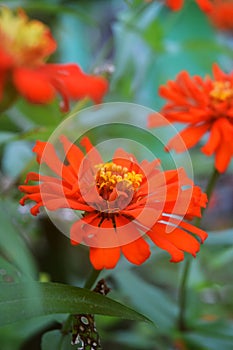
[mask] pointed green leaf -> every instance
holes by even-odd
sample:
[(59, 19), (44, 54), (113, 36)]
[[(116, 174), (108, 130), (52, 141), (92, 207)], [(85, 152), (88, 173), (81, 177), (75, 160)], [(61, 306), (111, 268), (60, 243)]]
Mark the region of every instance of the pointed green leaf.
[[(72, 286), (55, 283), (22, 282), (24, 283), (19, 283), (5, 284), (1, 285), (0, 294), (0, 326), (10, 323), (39, 316), (60, 313), (58, 314), (67, 313), (74, 314), (85, 313), (98, 314), (118, 317), (131, 320), (152, 322), (147, 317), (109, 298), (88, 290)], [(31, 291), (28, 294), (27, 290)]]

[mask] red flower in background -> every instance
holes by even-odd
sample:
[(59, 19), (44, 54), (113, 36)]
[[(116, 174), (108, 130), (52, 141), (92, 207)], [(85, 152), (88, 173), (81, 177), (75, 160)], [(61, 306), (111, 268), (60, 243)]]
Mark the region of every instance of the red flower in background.
[[(25, 193), (19, 204), (24, 205), (26, 200), (31, 200), (36, 203), (31, 210), (32, 215), (37, 215), (41, 206), (45, 207), (49, 210), (54, 211), (60, 208), (69, 208), (83, 212), (82, 218), (78, 218), (73, 224), (70, 231), (70, 237), (73, 244), (84, 243), (90, 247), (90, 259), (95, 269), (114, 268), (119, 260), (121, 252), (132, 264), (140, 265), (150, 257), (150, 247), (143, 235), (147, 236), (159, 247), (170, 252), (172, 262), (178, 262), (184, 259), (184, 251), (194, 255), (199, 251), (200, 243), (206, 239), (207, 235), (204, 231), (182, 220), (201, 216), (201, 208), (206, 206), (207, 198), (201, 191), (187, 176), (182, 168), (176, 170), (160, 171), (158, 159), (151, 162), (144, 160), (139, 163), (134, 156), (119, 148), (115, 152), (111, 161), (105, 163), (96, 148), (92, 146), (88, 138), (83, 138), (80, 143), (85, 152), (79, 147), (68, 140), (65, 136), (61, 136), (60, 141), (62, 143), (65, 157), (65, 164), (61, 161), (51, 143), (37, 141), (33, 151), (37, 154), (37, 161), (46, 165), (55, 175), (48, 176), (31, 173), (27, 174), (26, 185), (19, 186), (19, 190)], [(39, 184), (27, 185), (28, 181), (39, 181)]]
[[(178, 11), (179, 10), (183, 7), (184, 1), (185, 0), (166, 0), (166, 5), (171, 9), (174, 11)], [(196, 2), (200, 8), (203, 12), (207, 13), (211, 10), (212, 6), (212, 5), (211, 1), (207, 0), (196, 0)]]
[[(165, 2), (166, 6), (170, 8), (173, 11), (178, 11), (182, 8), (184, 4), (184, 0), (165, 0)], [(200, 8), (203, 12), (208, 13), (212, 8), (212, 2), (209, 0), (196, 0), (196, 2)], [(151, 2), (154, 0), (144, 0), (147, 2)]]
[(3, 109), (8, 97), (13, 91), (22, 96), (31, 103), (40, 104), (46, 104), (51, 102), (55, 97), (57, 92), (61, 95), (63, 100), (61, 107), (63, 111), (69, 111), (69, 99), (75, 100), (88, 97), (98, 104), (101, 101), (108, 88), (108, 83), (104, 78), (85, 74), (76, 64), (45, 64), (46, 58), (54, 52), (57, 45), (50, 32), (49, 28), (39, 21), (35, 20), (29, 20), (25, 13), (21, 9), (15, 14), (9, 9), (5, 7), (0, 7), (0, 105)]
[(184, 0), (166, 0), (166, 3), (165, 1), (167, 8), (168, 6), (171, 10), (176, 11), (180, 10), (183, 6)]
[(212, 6), (211, 10), (208, 14), (208, 16), (211, 22), (216, 28), (220, 30), (231, 31), (233, 30), (233, 1), (231, 0), (214, 0), (212, 4)]
[[(182, 152), (196, 145), (207, 132), (208, 134), (208, 140), (201, 149), (204, 154), (208, 156), (215, 154), (215, 166), (218, 171), (222, 173), (226, 170), (233, 155), (233, 73), (227, 74), (222, 71), (215, 63), (213, 66), (213, 79), (208, 76), (202, 78), (199, 76), (190, 77), (186, 71), (182, 71), (177, 77), (175, 81), (168, 81), (166, 85), (160, 87), (159, 91), (159, 95), (168, 101), (161, 110), (161, 114), (170, 122), (176, 122), (187, 123), (188, 125), (181, 133), (172, 139), (166, 147), (169, 150), (173, 149), (177, 152)], [(149, 128), (161, 126), (161, 119), (156, 117), (156, 113), (149, 116), (148, 124)], [(180, 138), (184, 140), (184, 144), (180, 142)]]

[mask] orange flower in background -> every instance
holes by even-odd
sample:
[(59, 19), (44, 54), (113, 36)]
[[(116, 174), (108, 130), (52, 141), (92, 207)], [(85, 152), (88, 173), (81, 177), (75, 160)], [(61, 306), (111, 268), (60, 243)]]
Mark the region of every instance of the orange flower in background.
[[(65, 162), (61, 161), (52, 143), (37, 141), (34, 149), (39, 163), (51, 170), (53, 175), (40, 175), (36, 173), (28, 173), (25, 184), (18, 188), (26, 195), (19, 201), (22, 206), (28, 199), (36, 203), (31, 209), (32, 215), (37, 215), (41, 206), (51, 211), (57, 210), (61, 208), (70, 208), (76, 211), (82, 211), (82, 217), (78, 217), (71, 227), (70, 236), (72, 244), (84, 243), (90, 247), (90, 260), (95, 269), (114, 268), (119, 260), (121, 252), (132, 264), (140, 265), (150, 257), (150, 248), (145, 238), (147, 236), (159, 247), (170, 253), (172, 262), (178, 262), (184, 259), (184, 251), (194, 255), (199, 251), (200, 245), (207, 237), (206, 232), (183, 220), (201, 216), (201, 208), (206, 206), (207, 199), (205, 194), (189, 179), (182, 168), (174, 170), (161, 171), (158, 159), (151, 162), (144, 160), (139, 163), (134, 156), (119, 148), (115, 152), (111, 161), (105, 163), (100, 154), (85, 136), (80, 142), (82, 149), (68, 140), (65, 136), (61, 136), (60, 141), (63, 146)], [(28, 181), (38, 181), (38, 184), (28, 185)]]
[(206, 13), (210, 13), (208, 12), (211, 11), (212, 7), (212, 1), (210, 0), (195, 0), (197, 4), (202, 11)]
[(165, 1), (167, 8), (168, 6), (171, 10), (176, 11), (180, 10), (183, 6), (184, 2), (184, 0), (167, 0)]
[(76, 100), (88, 97), (98, 104), (101, 101), (108, 88), (108, 83), (104, 78), (85, 74), (76, 64), (46, 64), (45, 62), (48, 56), (52, 54), (56, 49), (56, 43), (52, 36), (48, 27), (39, 21), (35, 20), (29, 20), (23, 10), (18, 10), (17, 15), (6, 7), (0, 6), (0, 109), (6, 109), (12, 102), (8, 97), (20, 95), (30, 102), (37, 104), (46, 104), (51, 102), (58, 92), (62, 97), (61, 109), (65, 112), (69, 110), (69, 100)]
[[(184, 4), (184, 0), (166, 0), (165, 2), (166, 6), (170, 8), (173, 11), (177, 11), (181, 10)], [(208, 13), (212, 8), (212, 2), (209, 0), (196, 0), (196, 2), (200, 8), (203, 12)], [(151, 2), (154, 0), (144, 0), (147, 2)]]
[(214, 0), (212, 4), (212, 6), (211, 10), (208, 14), (208, 16), (213, 26), (220, 30), (228, 31), (232, 31), (233, 29), (233, 1), (231, 0)]
[[(203, 137), (207, 133), (208, 139), (201, 150), (206, 156), (215, 155), (215, 167), (220, 173), (225, 172), (233, 155), (233, 145), (232, 141), (233, 137), (233, 73), (226, 74), (219, 68), (217, 64), (213, 64), (213, 79), (208, 76), (204, 78), (195, 75), (192, 79), (186, 71), (179, 73), (175, 81), (168, 81), (166, 85), (160, 87), (159, 91), (159, 95), (168, 101), (161, 110), (161, 114), (166, 118), (168, 122), (177, 122), (186, 123), (189, 125), (170, 141), (166, 147), (167, 151), (173, 149), (177, 152), (182, 152), (196, 145)], [(148, 124), (149, 128), (161, 126), (161, 121), (158, 125), (158, 119), (155, 114), (149, 115)], [(180, 138), (184, 140), (184, 144), (180, 142)]]

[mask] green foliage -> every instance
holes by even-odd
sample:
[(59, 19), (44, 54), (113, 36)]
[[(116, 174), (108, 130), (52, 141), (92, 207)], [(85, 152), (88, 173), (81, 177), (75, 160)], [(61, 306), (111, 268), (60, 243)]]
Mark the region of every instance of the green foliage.
[[(85, 313), (106, 315), (124, 318), (139, 321), (145, 321), (150, 322), (149, 319), (133, 310), (121, 304), (106, 297), (85, 289), (71, 286), (53, 283), (23, 282), (25, 283), (10, 283), (2, 284), (0, 294), (0, 309), (1, 311), (0, 326), (26, 319), (45, 315), (54, 314), (70, 313), (75, 314)], [(32, 293), (27, 293), (28, 290), (33, 291)]]
[[(29, 321), (28, 320), (24, 321), (17, 322), (0, 328), (0, 332), (1, 346), (4, 350), (17, 350), (22, 348), (29, 338), (34, 336), (37, 333), (44, 332), (46, 327), (50, 327), (55, 321), (55, 316), (47, 316), (45, 317), (39, 317)], [(57, 314), (56, 317), (58, 319)]]
[[(16, 223), (14, 223), (13, 216), (11, 216), (12, 213), (9, 209), (11, 203), (6, 200), (2, 200), (0, 204), (0, 219), (2, 227), (0, 233), (0, 251), (7, 260), (13, 264), (13, 270), (17, 269), (19, 273), (20, 273), (31, 278), (35, 276), (36, 267), (35, 266), (34, 260), (24, 240), (21, 236), (18, 229), (16, 227)], [(13, 279), (14, 282), (14, 277), (10, 274)]]
[(77, 345), (75, 346), (71, 344), (70, 337), (68, 334), (63, 336), (59, 330), (54, 330), (44, 334), (42, 339), (41, 348), (43, 350), (57, 349), (62, 350), (74, 350)]

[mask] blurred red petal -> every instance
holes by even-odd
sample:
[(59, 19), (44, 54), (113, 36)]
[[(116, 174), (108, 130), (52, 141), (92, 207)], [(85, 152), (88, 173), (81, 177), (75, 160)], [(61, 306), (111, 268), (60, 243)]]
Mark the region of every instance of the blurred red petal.
[(166, 0), (166, 5), (174, 11), (177, 11), (181, 9), (183, 5), (183, 0)]
[(173, 149), (177, 152), (183, 152), (192, 147), (196, 145), (203, 135), (207, 132), (209, 128), (209, 124), (206, 124), (208, 123), (197, 126), (191, 126), (186, 128), (182, 131), (181, 131), (179, 135), (175, 136), (172, 140), (170, 140), (166, 147), (167, 151)]
[(196, 0), (197, 3), (200, 8), (203, 12), (208, 13), (212, 10), (213, 6), (213, 2), (212, 2), (208, 0)]
[(39, 70), (24, 68), (15, 68), (13, 72), (13, 80), (16, 87), (19, 93), (27, 100), (32, 103), (42, 104), (51, 102), (55, 97), (55, 90), (48, 77)]

